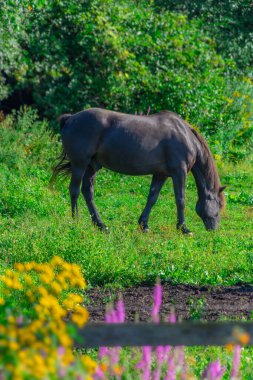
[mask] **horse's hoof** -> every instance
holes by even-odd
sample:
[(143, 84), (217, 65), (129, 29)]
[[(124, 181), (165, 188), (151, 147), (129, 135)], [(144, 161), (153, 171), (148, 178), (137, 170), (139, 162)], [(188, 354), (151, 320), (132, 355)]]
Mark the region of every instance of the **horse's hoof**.
[(194, 233), (192, 231), (188, 230), (187, 232), (183, 232), (184, 235), (190, 236), (194, 236)]
[(110, 231), (108, 227), (106, 225), (102, 224), (103, 225), (96, 225), (100, 231), (108, 234), (110, 233)]
[(184, 225), (177, 225), (177, 230), (180, 231), (183, 235), (192, 236), (194, 235), (192, 231), (189, 230), (186, 226), (187, 225), (182, 224)]
[(139, 223), (139, 226), (142, 232), (144, 233), (148, 233), (150, 231), (148, 225), (144, 225), (143, 223)]
[(111, 233), (110, 232), (109, 228), (108, 227), (104, 225), (101, 229), (101, 231), (107, 234)]

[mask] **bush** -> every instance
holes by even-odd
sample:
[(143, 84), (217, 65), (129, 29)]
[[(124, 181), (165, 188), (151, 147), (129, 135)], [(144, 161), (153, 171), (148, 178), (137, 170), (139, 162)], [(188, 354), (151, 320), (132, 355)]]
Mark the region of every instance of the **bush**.
[(37, 114), (33, 109), (25, 109), (13, 113), (0, 122), (0, 160), (1, 164), (0, 169), (0, 185), (1, 189), (0, 210), (0, 214), (11, 216), (11, 217), (22, 214), (29, 209), (33, 209), (40, 216), (51, 214), (52, 206), (49, 200), (50, 190), (48, 186), (52, 166), (57, 154), (59, 147), (58, 140), (48, 128), (47, 122), (38, 120)]
[(208, 31), (217, 42), (217, 50), (222, 53), (225, 57), (232, 58), (237, 64), (239, 69), (243, 72), (247, 71), (252, 78), (253, 74), (253, 32), (252, 27), (253, 11), (252, 2), (249, 0), (239, 1), (241, 0), (221, 0), (218, 2), (214, 0), (206, 0), (201, 2), (192, 0), (154, 0), (158, 11), (163, 11), (165, 7), (168, 10), (185, 14), (190, 18), (197, 18), (202, 20), (202, 26), (204, 30)]
[[(243, 128), (245, 116), (242, 116), (235, 104), (231, 105), (228, 100), (237, 89), (239, 80), (235, 78), (235, 63), (229, 59), (224, 60), (216, 51), (215, 43), (203, 29), (203, 23), (197, 19), (188, 20), (185, 16), (167, 11), (156, 12), (152, 2), (144, 1), (138, 2), (122, 0), (118, 2), (99, 0), (85, 1), (34, 1), (29, 3), (23, 0), (4, 7), (5, 15), (0, 16), (3, 20), (2, 33), (15, 43), (15, 55), (11, 54), (13, 49), (6, 44), (3, 64), (1, 72), (2, 82), (2, 98), (16, 99), (20, 94), (31, 102), (38, 108), (41, 115), (45, 115), (52, 121), (58, 115), (64, 112), (75, 112), (91, 106), (98, 106), (126, 112), (145, 111), (150, 107), (152, 112), (168, 109), (178, 113), (200, 128), (203, 133), (208, 137), (218, 134), (217, 154), (227, 154), (239, 132)], [(252, 84), (249, 80), (246, 88), (241, 88), (240, 93), (252, 96)], [(12, 26), (12, 38), (6, 32), (6, 18)], [(251, 100), (241, 97), (240, 101), (247, 107)], [(251, 138), (253, 132), (248, 130), (247, 140)], [(252, 116), (251, 111), (247, 115), (247, 123)]]

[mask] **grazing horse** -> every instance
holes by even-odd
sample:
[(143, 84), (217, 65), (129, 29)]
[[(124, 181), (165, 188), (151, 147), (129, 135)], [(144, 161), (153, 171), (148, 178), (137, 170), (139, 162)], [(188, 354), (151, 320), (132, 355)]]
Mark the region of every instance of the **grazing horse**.
[(119, 173), (130, 175), (153, 175), (146, 205), (138, 221), (140, 226), (144, 232), (148, 231), (148, 221), (150, 212), (157, 200), (160, 191), (168, 177), (172, 177), (177, 209), (177, 228), (186, 235), (191, 233), (186, 226), (184, 217), (185, 201), (185, 186), (187, 173), (191, 170), (195, 179), (198, 193), (196, 208), (197, 213), (203, 221), (206, 229), (213, 230), (217, 228), (220, 220), (220, 210), (224, 205), (224, 198), (223, 191), (225, 187), (221, 187), (218, 173), (212, 155), (204, 138), (185, 121), (173, 112), (164, 111), (148, 116), (131, 115), (97, 108), (92, 108), (72, 115), (67, 113), (59, 118), (63, 148), (59, 163), (54, 168), (52, 180), (59, 174), (71, 173), (70, 192), (72, 212), (73, 217), (77, 211), (77, 202), (80, 191), (80, 187), (88, 208), (93, 223), (102, 230), (108, 230), (99, 215), (94, 202), (94, 185), (96, 172), (103, 167)]

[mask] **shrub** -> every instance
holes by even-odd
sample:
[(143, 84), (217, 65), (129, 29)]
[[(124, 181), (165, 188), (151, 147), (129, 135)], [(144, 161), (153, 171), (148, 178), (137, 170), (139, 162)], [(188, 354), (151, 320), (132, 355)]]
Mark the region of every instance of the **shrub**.
[(203, 29), (208, 31), (217, 42), (217, 50), (227, 57), (234, 59), (240, 70), (249, 72), (252, 78), (253, 73), (252, 69), (253, 65), (253, 47), (252, 40), (253, 36), (252, 27), (253, 10), (251, 0), (242, 1), (238, 0), (221, 0), (218, 2), (214, 0), (207, 0), (200, 2), (197, 0), (154, 0), (158, 11), (163, 11), (164, 7), (171, 11), (185, 13), (188, 17), (201, 19)]
[[(41, 115), (46, 115), (52, 122), (58, 114), (65, 112), (75, 112), (90, 106), (98, 106), (127, 112), (144, 111), (150, 107), (152, 112), (168, 109), (178, 113), (200, 128), (207, 137), (217, 135), (218, 146), (214, 145), (216, 154), (227, 154), (238, 134), (243, 128), (246, 120), (249, 124), (252, 117), (252, 110), (242, 115), (235, 104), (230, 104), (231, 95), (237, 90), (239, 79), (233, 79), (236, 75), (235, 64), (231, 59), (224, 59), (216, 51), (216, 45), (207, 32), (203, 32), (203, 23), (197, 19), (188, 20), (186, 16), (167, 11), (157, 12), (152, 2), (144, 1), (139, 2), (120, 0), (119, 2), (99, 0), (85, 1), (34, 1), (29, 3), (23, 0), (5, 6), (5, 16), (0, 16), (3, 20), (2, 32), (6, 37), (7, 19), (12, 26), (14, 42), (17, 57), (12, 57), (11, 48), (6, 45), (1, 73), (3, 85), (2, 98), (26, 98), (38, 108)], [(248, 108), (249, 98), (243, 97), (245, 91), (252, 96), (252, 83), (248, 84), (248, 90), (241, 88), (239, 100)], [(252, 129), (247, 134), (247, 140), (252, 139)]]

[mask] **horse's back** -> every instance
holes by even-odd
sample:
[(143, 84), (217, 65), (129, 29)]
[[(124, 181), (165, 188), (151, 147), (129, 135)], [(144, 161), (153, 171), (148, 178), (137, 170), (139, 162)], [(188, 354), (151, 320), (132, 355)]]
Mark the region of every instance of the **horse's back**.
[(168, 112), (163, 112), (149, 116), (130, 115), (96, 108), (93, 108), (88, 110), (82, 111), (70, 117), (62, 130), (62, 140), (65, 149), (70, 158), (77, 159), (80, 155), (84, 156), (86, 155), (98, 161), (100, 165), (121, 173), (136, 175), (143, 174), (152, 174), (156, 173), (166, 175), (170, 175), (170, 171), (182, 165), (187, 161), (187, 166), (193, 159), (194, 151), (192, 141), (193, 135), (187, 125), (176, 114)]

